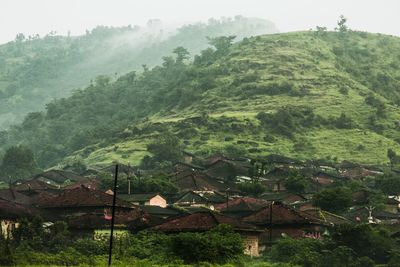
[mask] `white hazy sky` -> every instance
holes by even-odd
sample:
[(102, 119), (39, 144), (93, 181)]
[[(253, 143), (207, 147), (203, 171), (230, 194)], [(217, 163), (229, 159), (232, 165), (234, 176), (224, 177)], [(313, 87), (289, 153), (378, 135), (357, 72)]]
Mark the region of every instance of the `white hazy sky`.
[(137, 25), (143, 25), (150, 19), (158, 18), (167, 24), (179, 24), (183, 22), (204, 21), (211, 17), (218, 18), (239, 15), (264, 18), (273, 21), (281, 32), (301, 30), (307, 30), (318, 25), (333, 29), (339, 16), (343, 13), (348, 19), (348, 25), (353, 29), (390, 34), (400, 36), (400, 0), (0, 0), (0, 44), (12, 40), (16, 34), (21, 32), (27, 35), (37, 33), (44, 35), (53, 30), (60, 34), (67, 34), (68, 30), (74, 35), (82, 34), (87, 29), (91, 29), (98, 25), (116, 26)]

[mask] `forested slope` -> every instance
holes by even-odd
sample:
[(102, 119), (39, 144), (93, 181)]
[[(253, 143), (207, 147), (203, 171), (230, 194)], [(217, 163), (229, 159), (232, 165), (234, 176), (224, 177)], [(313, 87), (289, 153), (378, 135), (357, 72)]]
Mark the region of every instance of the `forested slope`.
[(223, 35), (235, 35), (240, 41), (243, 37), (276, 32), (275, 26), (269, 21), (253, 18), (246, 18), (238, 16), (233, 19), (224, 19), (220, 20), (210, 19), (208, 23), (200, 23), (184, 26), (178, 29), (165, 28), (159, 20), (151, 20), (145, 27), (131, 26), (117, 28), (100, 26), (81, 36), (59, 36), (52, 32), (45, 37), (17, 35), (15, 41), (0, 46), (0, 129), (4, 129), (13, 124), (20, 122), (27, 113), (44, 109), (44, 105), (54, 99), (69, 96), (72, 91), (87, 85), (99, 75), (107, 75), (112, 80), (121, 75), (130, 71), (142, 69), (142, 65), (153, 66), (161, 63), (161, 57), (170, 54), (175, 47), (184, 46), (193, 55), (207, 47), (207, 36), (212, 37)]
[(259, 156), (276, 153), (303, 159), (328, 158), (332, 160), (349, 160), (372, 164), (387, 163), (386, 152), (389, 147), (400, 153), (400, 109), (400, 38), (357, 32), (310, 32), (265, 35), (249, 38), (233, 45), (229, 37), (213, 38), (210, 43), (215, 47), (204, 50), (190, 62), (185, 49), (176, 49), (174, 57), (164, 57), (161, 65), (138, 73), (132, 72), (120, 77), (114, 82), (104, 79), (98, 79), (84, 90), (75, 92), (71, 97), (54, 101), (48, 104), (45, 112), (33, 113), (26, 117), (23, 123), (0, 135), (2, 148), (18, 143), (26, 144), (33, 149), (41, 166), (50, 166), (62, 160), (71, 161), (82, 159), (88, 163), (109, 162), (116, 159), (136, 164), (147, 154), (146, 145), (168, 132), (180, 137), (187, 150), (200, 154), (205, 154), (220, 150), (251, 156)]

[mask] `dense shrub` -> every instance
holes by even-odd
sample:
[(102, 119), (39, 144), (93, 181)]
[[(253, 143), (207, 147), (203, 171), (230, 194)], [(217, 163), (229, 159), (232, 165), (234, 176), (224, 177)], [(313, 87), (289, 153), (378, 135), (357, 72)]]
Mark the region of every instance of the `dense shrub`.
[(210, 231), (203, 233), (181, 233), (174, 236), (171, 239), (170, 247), (173, 254), (182, 259), (187, 263), (203, 262), (222, 263), (237, 260), (243, 253), (243, 247), (240, 235), (233, 232), (232, 228), (225, 225), (221, 225)]

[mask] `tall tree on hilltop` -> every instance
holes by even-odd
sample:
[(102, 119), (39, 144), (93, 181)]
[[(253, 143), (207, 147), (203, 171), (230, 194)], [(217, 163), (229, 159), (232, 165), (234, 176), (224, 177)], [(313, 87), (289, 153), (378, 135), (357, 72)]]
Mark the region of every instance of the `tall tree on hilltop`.
[(13, 180), (20, 179), (25, 179), (30, 177), (37, 169), (37, 167), (32, 150), (26, 147), (22, 146), (13, 146), (8, 148), (3, 158), (1, 168), (1, 176), (4, 180), (8, 178)]

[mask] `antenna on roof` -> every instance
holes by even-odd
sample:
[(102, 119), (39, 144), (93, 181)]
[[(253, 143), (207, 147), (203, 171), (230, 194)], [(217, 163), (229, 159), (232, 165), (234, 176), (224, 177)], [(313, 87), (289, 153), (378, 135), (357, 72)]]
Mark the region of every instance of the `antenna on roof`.
[(114, 190), (112, 208), (111, 229), (110, 238), (109, 251), (109, 255), (108, 266), (111, 266), (112, 258), (112, 252), (113, 238), (113, 234), (115, 218), (115, 207), (116, 203), (117, 187), (118, 168), (118, 164), (117, 163), (115, 167), (114, 186)]

